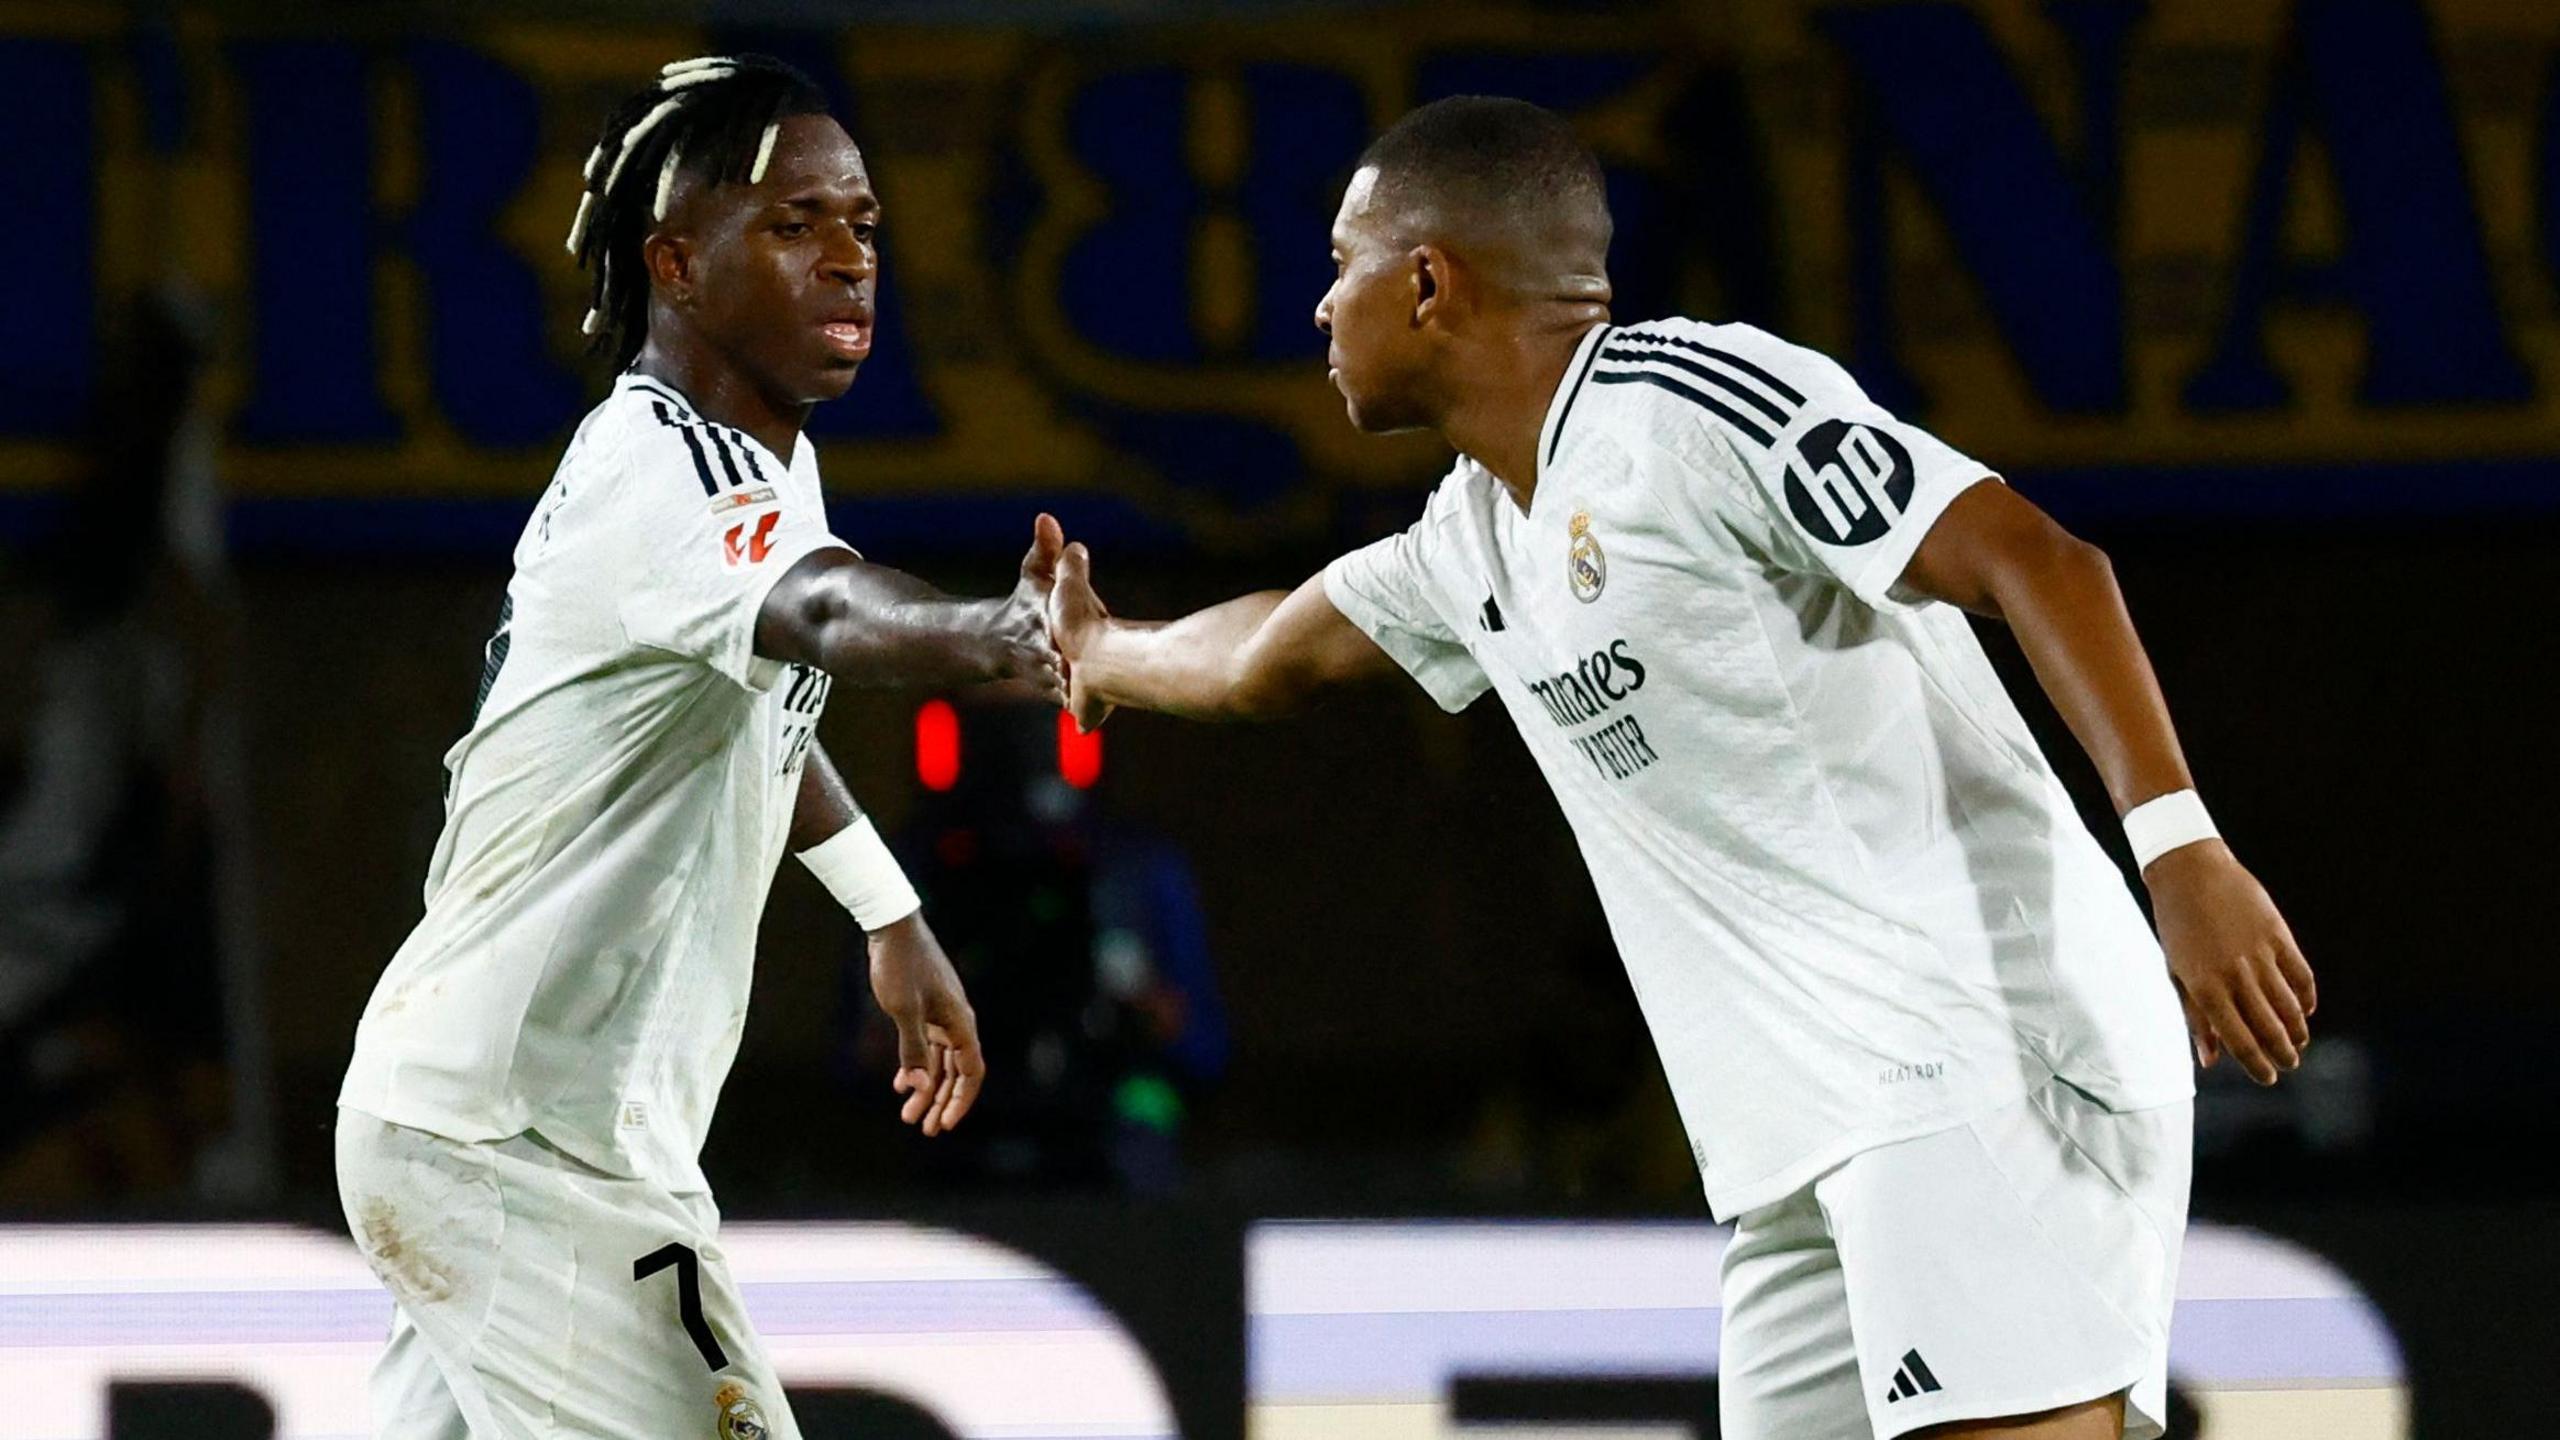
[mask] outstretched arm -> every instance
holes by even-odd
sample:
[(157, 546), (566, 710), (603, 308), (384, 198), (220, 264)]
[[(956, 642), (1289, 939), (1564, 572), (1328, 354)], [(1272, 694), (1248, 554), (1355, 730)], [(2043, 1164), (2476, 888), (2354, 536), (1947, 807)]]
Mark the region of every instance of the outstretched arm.
[[(856, 913), (865, 929), (873, 994), (898, 1033), (899, 1068), (892, 1087), (905, 1098), (900, 1118), (932, 1137), (953, 1127), (968, 1113), (982, 1085), (985, 1069), (973, 1011), (958, 976), (921, 913), (899, 881), (905, 900), (889, 907), (906, 913), (887, 917)], [(875, 847), (879, 842), (822, 745), (813, 744), (807, 753), (789, 833), (789, 845), (835, 891), (841, 882), (824, 868), (826, 851), (811, 857), (830, 841), (862, 840)]]
[[(1954, 500), (1919, 545), (1901, 579), (1906, 588), (2009, 624), (2048, 696), (2100, 771), (2119, 816), (2148, 800), (2192, 788), (2192, 779), (2158, 685), (2104, 553), (2071, 534), (2004, 484), (1975, 484)], [(2201, 1064), (2227, 1049), (2261, 1085), (2298, 1066), (2318, 997), (2312, 972), (2266, 892), (2218, 838), (2170, 849), (2144, 868), (2159, 933), (2185, 1004)]]
[(852, 685), (938, 688), (1007, 679), (1026, 681), (1057, 704), (1066, 700), (1058, 656), (1046, 630), (1044, 611), (1063, 540), (1056, 520), (1041, 515), (1016, 588), (1007, 597), (956, 599), (903, 572), (861, 560), (847, 551), (831, 547), (803, 558), (770, 590), (757, 615), (754, 651), (761, 656), (815, 666)]
[(1392, 659), (1335, 608), (1318, 576), (1291, 591), (1259, 591), (1169, 622), (1134, 622), (1112, 618), (1090, 586), (1090, 557), (1081, 544), (1068, 546), (1060, 563), (1051, 604), (1051, 624), (1068, 663), (1072, 687), (1071, 711), (1089, 730), (1118, 704), (1203, 720), (1271, 720), (1294, 712), (1326, 690), (1399, 673)]

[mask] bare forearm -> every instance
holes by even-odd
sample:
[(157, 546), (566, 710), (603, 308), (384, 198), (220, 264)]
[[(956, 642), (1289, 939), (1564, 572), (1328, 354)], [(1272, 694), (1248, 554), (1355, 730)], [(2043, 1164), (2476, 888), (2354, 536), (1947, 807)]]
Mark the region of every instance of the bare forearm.
[[(2218, 838), (2161, 853), (2141, 869), (2159, 936), (2194, 1040), (2199, 1065), (2210, 1066), (2226, 1048), (2256, 1083), (2268, 1085), (2299, 1066), (2318, 998), (2317, 982), (2283, 918), (2263, 888)], [(2004, 584), (2000, 606), (2048, 693), (2103, 775), (2119, 815), (2155, 797), (2192, 787), (2191, 777), (2154, 676), (2105, 557), (2083, 544), (2049, 570), (2024, 570), (2015, 586)]]
[(1004, 603), (1001, 599), (965, 600), (952, 597), (916, 578), (888, 568), (864, 564), (836, 568), (802, 600), (802, 631), (812, 662), (840, 680), (853, 685), (934, 687), (970, 684), (996, 677), (1001, 650), (994, 636), (995, 620)]
[(858, 560), (847, 551), (829, 550), (805, 558), (774, 586), (758, 615), (756, 653), (820, 668), (849, 684), (866, 686), (951, 687), (999, 679), (1024, 679), (1054, 698), (1064, 699), (1042, 613), (1046, 573), (1034, 574), (1032, 562), (1053, 563), (1039, 552), (1026, 561), (1022, 581), (1010, 596), (983, 600), (955, 598), (910, 575)]
[(807, 751), (787, 840), (788, 849), (795, 854), (812, 849), (859, 820), (863, 813), (822, 744), (812, 743)]
[(1170, 622), (1149, 624), (1112, 620), (1091, 589), (1087, 557), (1080, 546), (1069, 546), (1062, 560), (1050, 614), (1073, 668), (1069, 709), (1081, 725), (1098, 724), (1115, 704), (1206, 720), (1261, 720), (1292, 714), (1325, 692), (1395, 673), (1395, 665), (1373, 641), (1334, 607), (1321, 574), (1290, 592), (1268, 591), (1247, 595)]
[(2154, 672), (2132, 623), (2109, 560), (2094, 547), (2065, 536), (2045, 554), (2003, 576), (1991, 589), (1992, 608), (2011, 628), (2045, 691), (2101, 774), (2119, 815), (2148, 799), (2192, 786), (2192, 779)]
[(1286, 697), (1274, 687), (1258, 682), (1254, 660), (1262, 626), (1287, 597), (1284, 591), (1267, 591), (1240, 597), (1171, 622), (1109, 621), (1076, 664), (1078, 682), (1108, 704), (1161, 712), (1197, 720), (1241, 720), (1273, 717), (1289, 709)]

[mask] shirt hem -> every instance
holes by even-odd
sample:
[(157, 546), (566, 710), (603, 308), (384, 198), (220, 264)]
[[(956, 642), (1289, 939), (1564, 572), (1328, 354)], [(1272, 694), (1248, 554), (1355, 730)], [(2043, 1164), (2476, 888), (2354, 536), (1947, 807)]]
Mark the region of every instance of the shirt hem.
[(1705, 1197), (1713, 1217), (1722, 1223), (1800, 1192), (1833, 1169), (1867, 1151), (1960, 1127), (1999, 1109), (2023, 1101), (2042, 1081), (2024, 1081), (1982, 1092), (1966, 1102), (1901, 1124), (1852, 1134), (1813, 1149), (1776, 1170), (1752, 1180), (1724, 1185), (1705, 1182)]
[(696, 1166), (684, 1171), (638, 1163), (630, 1150), (596, 1142), (590, 1130), (567, 1123), (547, 1123), (528, 1112), (518, 1118), (513, 1108), (503, 1113), (506, 1118), (473, 1118), (464, 1112), (411, 1097), (395, 1099), (387, 1095), (362, 1093), (351, 1085), (342, 1089), (335, 1103), (338, 1109), (355, 1111), (381, 1121), (463, 1144), (495, 1143), (526, 1134), (538, 1135), (546, 1144), (595, 1169), (615, 1177), (646, 1182), (676, 1194), (709, 1192), (708, 1180)]
[(2134, 1114), (2193, 1102), (2197, 1088), (2190, 1076), (2158, 1088), (2136, 1088), (2119, 1085), (2102, 1089), (2094, 1087), (2066, 1073), (2057, 1072), (2054, 1079), (2069, 1086), (2106, 1113), (2120, 1115)]
[(471, 1120), (458, 1111), (378, 1093), (362, 1094), (352, 1085), (342, 1089), (335, 1102), (338, 1109), (356, 1111), (382, 1121), (461, 1143), (483, 1143), (506, 1139), (532, 1128), (528, 1122), (509, 1125), (494, 1119)]

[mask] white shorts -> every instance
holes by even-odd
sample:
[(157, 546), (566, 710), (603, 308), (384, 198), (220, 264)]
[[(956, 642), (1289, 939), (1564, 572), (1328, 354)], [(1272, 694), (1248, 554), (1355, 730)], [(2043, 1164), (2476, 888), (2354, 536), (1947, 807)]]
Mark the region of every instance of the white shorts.
[(2166, 1414), (2167, 1345), (2191, 1174), (2192, 1104), (2116, 1114), (2057, 1081), (2017, 1103), (1954, 1128), (1861, 1153), (1790, 1197), (1742, 1214), (1723, 1262), (1723, 1323), (1719, 1380), (1722, 1434), (1734, 1440), (1884, 1440), (1932, 1425), (2032, 1414), (2125, 1393), (2130, 1440), (2160, 1436)]
[(610, 1440), (798, 1440), (799, 1432), (717, 1244), (717, 1213), (711, 1199), (597, 1171), (527, 1134), (496, 1142), (458, 1142), (341, 1108), (336, 1135), (337, 1178), (351, 1234), (397, 1302), (391, 1342), (371, 1381), (374, 1434), (382, 1440), (531, 1440), (573, 1436)]

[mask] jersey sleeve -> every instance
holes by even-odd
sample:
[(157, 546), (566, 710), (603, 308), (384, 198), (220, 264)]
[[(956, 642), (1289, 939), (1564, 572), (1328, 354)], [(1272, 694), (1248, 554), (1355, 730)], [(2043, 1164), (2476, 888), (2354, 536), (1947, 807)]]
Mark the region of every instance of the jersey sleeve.
[(1717, 515), (1729, 525), (1759, 531), (1778, 563), (1832, 577), (1865, 602), (1880, 609), (1909, 608), (1896, 586), (1921, 542), (1954, 498), (1977, 483), (2000, 478), (1988, 467), (1917, 426), (1904, 422), (1870, 399), (1844, 369), (1826, 356), (1759, 335), (1756, 344), (1728, 339), (1706, 362), (1761, 396), (1771, 414), (1785, 418), (1766, 439), (1735, 427), (1719, 434), (1717, 447), (1748, 484), (1733, 488), (1708, 481), (1683, 487), (1690, 504), (1711, 511), (1739, 506), (1748, 513)]
[(830, 533), (817, 488), (777, 469), (742, 436), (705, 422), (677, 419), (635, 428), (626, 448), (621, 512), (627, 526), (617, 603), (622, 629), (631, 644), (700, 661), (745, 687), (762, 689), (753, 646), (757, 616), (771, 589), (801, 558), (825, 549), (849, 548)]
[(1401, 667), (1447, 712), (1461, 711), (1489, 687), (1490, 680), (1431, 598), (1435, 585), (1434, 564), (1444, 560), (1437, 516), (1428, 515), (1413, 527), (1336, 558), (1323, 572), (1324, 589), (1330, 602)]

